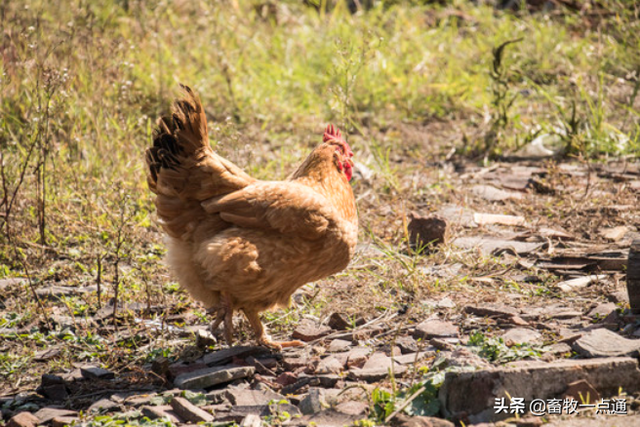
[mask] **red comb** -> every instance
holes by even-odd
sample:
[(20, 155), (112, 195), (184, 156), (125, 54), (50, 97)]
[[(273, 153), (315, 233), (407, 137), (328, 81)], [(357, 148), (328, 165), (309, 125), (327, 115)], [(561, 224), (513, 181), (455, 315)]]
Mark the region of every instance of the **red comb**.
[(323, 141), (324, 142), (326, 142), (333, 139), (338, 140), (344, 142), (341, 132), (338, 128), (333, 126), (333, 124), (329, 124), (326, 129), (324, 134)]
[(351, 158), (354, 155), (348, 143), (342, 138), (342, 134), (340, 130), (332, 124), (329, 124), (326, 129), (323, 136), (323, 142), (327, 142), (333, 140), (340, 142), (342, 142), (345, 146), (347, 156), (348, 154)]

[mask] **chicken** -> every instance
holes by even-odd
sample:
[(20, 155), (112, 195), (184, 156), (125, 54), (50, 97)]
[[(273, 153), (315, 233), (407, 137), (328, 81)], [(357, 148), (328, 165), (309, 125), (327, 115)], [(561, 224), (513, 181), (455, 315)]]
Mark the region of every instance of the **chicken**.
[(274, 348), (304, 345), (298, 341), (276, 342), (270, 338), (260, 320), (260, 312), (288, 305), (292, 294), (305, 283), (321, 279), (345, 269), (353, 255), (357, 239), (358, 221), (355, 201), (349, 181), (353, 173), (352, 151), (338, 129), (329, 124), (324, 134), (323, 143), (317, 146), (295, 172), (284, 181), (260, 181), (251, 177), (234, 164), (215, 153), (209, 145), (206, 118), (199, 98), (190, 88), (183, 86), (185, 97), (175, 102), (171, 116), (159, 119), (152, 146), (146, 152), (149, 188), (156, 194), (155, 202), (160, 223), (167, 236), (167, 261), (182, 287), (216, 316), (211, 328), (217, 328), (223, 321), (226, 340), (231, 344), (233, 337), (233, 312), (239, 310), (243, 312), (255, 333), (258, 343)]

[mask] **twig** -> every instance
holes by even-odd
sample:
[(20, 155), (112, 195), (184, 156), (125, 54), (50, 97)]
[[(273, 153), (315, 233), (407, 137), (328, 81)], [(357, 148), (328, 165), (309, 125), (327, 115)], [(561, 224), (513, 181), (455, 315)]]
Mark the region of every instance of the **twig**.
[(98, 309), (102, 309), (101, 298), (101, 277), (102, 267), (101, 263), (102, 259), (102, 255), (100, 253), (97, 258), (97, 274), (96, 281), (97, 289)]

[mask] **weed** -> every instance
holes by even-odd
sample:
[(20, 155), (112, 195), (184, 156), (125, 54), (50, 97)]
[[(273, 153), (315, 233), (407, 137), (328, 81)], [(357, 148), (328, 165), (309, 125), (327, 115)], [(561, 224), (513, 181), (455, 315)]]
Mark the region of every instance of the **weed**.
[(541, 349), (527, 344), (514, 344), (509, 347), (505, 344), (503, 338), (488, 338), (481, 331), (477, 331), (469, 335), (468, 346), (480, 356), (492, 362), (504, 363), (520, 359), (532, 357), (537, 358), (541, 356)]

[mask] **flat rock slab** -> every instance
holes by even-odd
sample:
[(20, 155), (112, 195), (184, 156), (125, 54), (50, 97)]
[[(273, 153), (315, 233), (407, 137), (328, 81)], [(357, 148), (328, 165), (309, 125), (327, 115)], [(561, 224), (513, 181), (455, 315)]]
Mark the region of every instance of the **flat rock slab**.
[(89, 367), (84, 367), (80, 369), (82, 376), (87, 379), (115, 379), (115, 373), (111, 371), (101, 368), (93, 366), (87, 366)]
[(318, 364), (316, 369), (316, 373), (322, 374), (333, 373), (337, 373), (341, 372), (344, 368), (346, 363), (347, 357), (346, 353), (341, 358), (344, 359), (344, 362), (340, 360), (341, 359), (335, 355), (331, 355), (321, 360)]
[(416, 326), (413, 336), (416, 338), (428, 339), (435, 338), (443, 338), (458, 337), (459, 333), (458, 327), (452, 323), (436, 319), (427, 319)]
[(350, 350), (347, 354), (347, 367), (351, 368), (352, 367), (363, 367), (367, 360), (369, 355), (372, 350), (366, 347), (362, 347), (358, 346), (360, 347), (355, 347)]
[(279, 404), (277, 405), (262, 405), (240, 406), (234, 406), (228, 411), (218, 411), (216, 414), (216, 422), (230, 421), (239, 422), (243, 421), (248, 415), (256, 415), (262, 417), (273, 415), (272, 410), (279, 412), (287, 412), (293, 417), (301, 415), (300, 411), (296, 406), (288, 404)]
[(523, 197), (522, 193), (511, 191), (502, 190), (490, 185), (476, 185), (471, 188), (471, 192), (476, 195), (486, 200), (491, 201), (502, 201), (510, 199), (520, 199)]
[(175, 396), (171, 402), (171, 406), (176, 413), (183, 419), (189, 422), (196, 423), (205, 422), (210, 422), (214, 421), (213, 415), (198, 407), (184, 398)]
[(502, 338), (507, 345), (513, 344), (517, 344), (530, 343), (537, 344), (542, 342), (542, 336), (537, 330), (525, 328), (513, 328), (505, 332), (502, 336)]
[(167, 405), (162, 405), (160, 406), (143, 406), (141, 409), (142, 414), (152, 420), (159, 419), (169, 419), (173, 424), (178, 424), (183, 422), (175, 412), (171, 406)]
[(633, 356), (637, 357), (640, 353), (640, 340), (634, 340), (625, 338), (605, 328), (600, 328), (592, 331), (578, 339), (573, 345), (573, 349), (577, 352), (587, 357), (606, 357), (629, 356)]
[(34, 415), (28, 412), (21, 412), (14, 416), (7, 422), (6, 427), (34, 427), (40, 424), (40, 420)]
[(225, 391), (225, 395), (231, 404), (241, 406), (247, 406), (266, 405), (273, 401), (279, 401), (286, 398), (284, 396), (269, 390), (250, 390), (229, 390)]
[(543, 247), (546, 243), (530, 242), (525, 242), (510, 240), (506, 240), (494, 237), (486, 236), (479, 236), (477, 237), (460, 237), (453, 240), (452, 244), (463, 249), (472, 249), (476, 248), (485, 256), (489, 256), (506, 252), (514, 253), (521, 256), (529, 254)]
[(613, 312), (617, 310), (618, 306), (615, 303), (610, 302), (599, 304), (589, 311), (588, 316), (591, 317), (604, 318)]
[(583, 288), (591, 284), (592, 283), (601, 281), (607, 278), (607, 275), (591, 275), (568, 280), (559, 283), (555, 286), (564, 292), (568, 292)]
[(103, 398), (94, 403), (88, 408), (88, 412), (102, 412), (100, 413), (108, 412), (114, 410), (119, 410), (121, 409), (119, 404), (107, 398)]
[(388, 369), (396, 365), (391, 357), (387, 356), (384, 352), (374, 352), (368, 359), (362, 368), (365, 369)]
[[(348, 378), (358, 381), (373, 382), (381, 381), (386, 378), (390, 375), (391, 369), (389, 368), (371, 368), (369, 369), (351, 369), (348, 374)], [(400, 375), (407, 371), (407, 367), (402, 365), (394, 366), (393, 373), (395, 375)]]
[(293, 332), (292, 337), (306, 342), (313, 341), (317, 339), (321, 338), (329, 334), (333, 330), (328, 326), (320, 325), (313, 321), (308, 319), (303, 319)]
[(224, 365), (226, 366), (213, 367), (184, 374), (177, 377), (174, 381), (174, 386), (184, 389), (205, 389), (220, 384), (226, 383), (238, 379), (253, 376), (256, 368), (249, 366), (239, 367), (235, 365)]
[(349, 415), (358, 416), (364, 416), (369, 410), (369, 404), (365, 402), (357, 401), (347, 401), (339, 403), (334, 409), (338, 412)]
[(465, 313), (472, 314), (479, 316), (496, 317), (509, 317), (517, 315), (520, 313), (517, 309), (511, 307), (499, 305), (488, 305), (484, 306), (466, 306), (464, 309)]
[(330, 352), (340, 352), (348, 350), (351, 346), (351, 342), (349, 341), (338, 339), (334, 339), (330, 344), (328, 350)]
[(34, 414), (40, 421), (40, 423), (45, 424), (52, 420), (53, 418), (58, 417), (74, 417), (78, 416), (76, 411), (56, 408), (46, 407), (39, 410)]
[(302, 426), (306, 427), (312, 425), (326, 427), (340, 427), (352, 425), (357, 420), (361, 418), (360, 416), (350, 415), (339, 412), (331, 409), (328, 409), (311, 415), (307, 415), (301, 418), (292, 420), (289, 426)]
[(206, 354), (203, 358), (204, 363), (209, 366), (226, 365), (230, 363), (235, 358), (243, 359), (252, 356), (269, 353), (269, 350), (264, 347), (258, 346), (237, 346), (221, 350), (212, 353)]
[(439, 394), (443, 412), (447, 418), (467, 414), (471, 423), (495, 421), (509, 417), (504, 413), (496, 414), (494, 407), (495, 399), (513, 396), (524, 398), (526, 403), (536, 399), (545, 399), (559, 397), (567, 390), (568, 385), (579, 380), (586, 380), (603, 396), (616, 396), (621, 388), (630, 395), (640, 390), (640, 370), (636, 359), (625, 357), (586, 360), (564, 360), (551, 363), (537, 362), (522, 362), (507, 365), (507, 367), (469, 372), (447, 373)]

